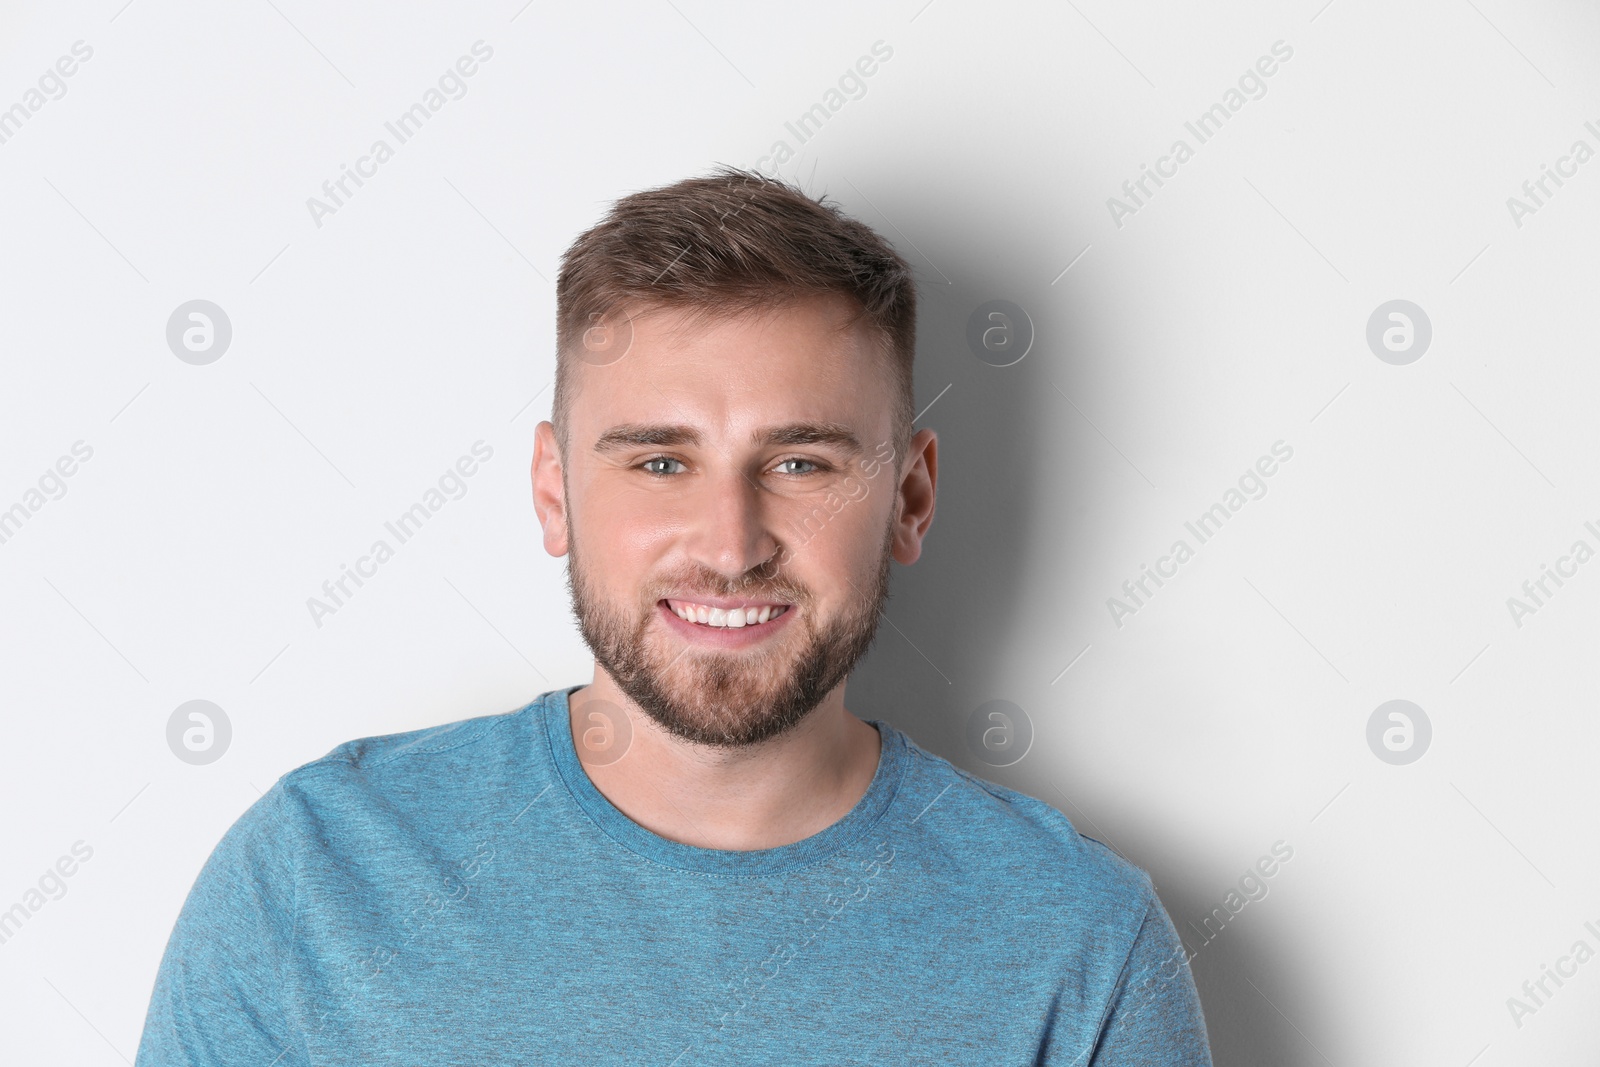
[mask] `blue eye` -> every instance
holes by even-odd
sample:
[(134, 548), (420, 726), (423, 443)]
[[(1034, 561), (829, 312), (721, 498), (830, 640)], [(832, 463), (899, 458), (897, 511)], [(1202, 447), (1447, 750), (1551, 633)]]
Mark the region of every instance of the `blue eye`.
[(639, 467), (646, 468), (647, 473), (657, 477), (664, 477), (673, 472), (649, 469), (651, 464), (668, 464), (681, 462), (671, 457), (660, 456), (650, 458), (642, 462)]
[[(780, 461), (774, 469), (791, 477), (801, 477), (824, 472), (833, 469), (827, 465), (810, 459), (796, 457)], [(682, 462), (674, 457), (655, 456), (638, 463), (637, 468), (656, 478), (666, 478), (680, 472), (670, 469), (662, 469), (653, 465), (664, 464), (677, 464), (682, 467)], [(791, 464), (805, 464), (811, 469), (782, 471), (783, 466)]]

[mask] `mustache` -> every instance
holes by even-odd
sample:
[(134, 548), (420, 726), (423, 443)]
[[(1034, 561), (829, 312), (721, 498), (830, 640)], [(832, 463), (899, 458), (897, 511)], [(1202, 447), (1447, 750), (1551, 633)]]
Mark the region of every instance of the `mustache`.
[(807, 590), (792, 581), (756, 581), (730, 582), (717, 575), (702, 573), (692, 575), (684, 575), (679, 580), (654, 582), (651, 603), (670, 597), (692, 599), (696, 596), (737, 599), (766, 600), (793, 605), (802, 604), (810, 598)]

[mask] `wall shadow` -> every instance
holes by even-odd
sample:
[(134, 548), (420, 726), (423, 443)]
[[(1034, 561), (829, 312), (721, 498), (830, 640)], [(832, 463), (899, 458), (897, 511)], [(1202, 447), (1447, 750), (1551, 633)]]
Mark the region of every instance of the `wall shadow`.
[[(867, 204), (839, 195), (846, 209), (887, 235), (915, 267), (919, 277), (917, 408), (933, 405), (915, 424), (936, 429), (940, 448), (939, 500), (922, 559), (913, 567), (893, 566), (891, 598), (872, 650), (851, 677), (846, 700), (855, 714), (892, 721), (926, 748), (976, 775), (1037, 797), (1064, 812), (1082, 832), (1098, 836), (1052, 792), (1027, 786), (1026, 761), (1001, 771), (970, 756), (961, 726), (968, 712), (994, 695), (988, 688), (1013, 629), (1005, 607), (1039, 595), (1038, 577), (1023, 573), (1023, 564), (1048, 546), (1064, 572), (1072, 566), (1072, 543), (1039, 546), (1042, 494), (1059, 493), (1072, 502), (1089, 498), (1088, 458), (1060, 447), (1063, 396), (1107, 357), (1085, 341), (1105, 309), (1052, 285), (1049, 275), (1018, 284), (1018, 270), (975, 267), (971, 261), (1002, 247), (1016, 260), (1038, 262), (1047, 233), (1008, 212), (1008, 203), (964, 204), (954, 213), (913, 176), (876, 175), (869, 188), (898, 190), (896, 198), (873, 197), (894, 226)], [(1261, 976), (1291, 974), (1298, 961), (1289, 948), (1265, 945), (1247, 935), (1248, 910), (1212, 943), (1204, 945), (1188, 926), (1220, 901), (1226, 889), (1163, 853), (1159, 829), (1140, 825), (1133, 809), (1103, 796), (1089, 805), (1127, 859), (1152, 873), (1164, 904), (1196, 958), (1193, 965), (1216, 1064), (1321, 1065), (1322, 1058), (1250, 983), (1282, 1002)], [(967, 320), (980, 303), (999, 298), (1023, 306), (1034, 323), (1034, 345), (1022, 361), (1004, 369), (984, 363), (967, 346)], [(923, 254), (896, 234), (912, 234), (921, 245), (973, 249), (968, 259)]]

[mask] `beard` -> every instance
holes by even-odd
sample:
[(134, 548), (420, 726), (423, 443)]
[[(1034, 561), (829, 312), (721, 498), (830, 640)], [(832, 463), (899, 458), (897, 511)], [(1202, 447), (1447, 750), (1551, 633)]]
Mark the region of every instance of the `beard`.
[[(652, 596), (641, 610), (609, 600), (597, 590), (583, 564), (568, 506), (568, 586), (580, 632), (597, 661), (624, 694), (666, 731), (685, 741), (726, 749), (748, 746), (776, 737), (796, 726), (846, 678), (871, 647), (889, 590), (893, 522), (886, 526), (874, 574), (866, 588), (852, 580), (853, 595), (835, 619), (824, 621), (813, 617), (809, 592), (780, 573), (764, 579), (765, 565), (732, 582), (707, 568), (689, 568), (655, 584), (662, 593), (693, 590), (704, 595), (778, 601), (798, 613), (782, 633), (741, 651), (694, 647), (673, 651), (662, 633), (651, 639), (650, 630), (664, 630), (658, 617), (660, 596)], [(788, 650), (798, 639), (799, 651)]]

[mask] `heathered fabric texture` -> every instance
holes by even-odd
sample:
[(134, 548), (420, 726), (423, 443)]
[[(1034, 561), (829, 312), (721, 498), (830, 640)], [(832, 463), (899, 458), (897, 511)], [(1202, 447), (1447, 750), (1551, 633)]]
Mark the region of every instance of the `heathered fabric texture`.
[(202, 870), (178, 919), (159, 971), (136, 1066), (465, 1065), (517, 1064), (742, 1065), (944, 1064), (1151, 1067), (1210, 1065), (1203, 1020), (1184, 950), (1145, 873), (1076, 830), (1048, 804), (969, 775), (879, 720), (883, 755), (866, 794), (848, 815), (816, 835), (783, 847), (747, 852), (700, 849), (659, 837), (623, 816), (590, 782), (573, 748), (566, 699), (577, 687), (546, 692), (521, 710), (413, 732), (354, 741), (286, 775), (229, 830)]

